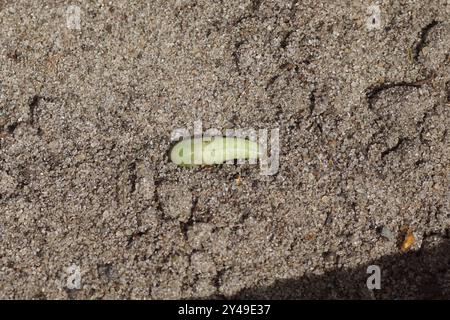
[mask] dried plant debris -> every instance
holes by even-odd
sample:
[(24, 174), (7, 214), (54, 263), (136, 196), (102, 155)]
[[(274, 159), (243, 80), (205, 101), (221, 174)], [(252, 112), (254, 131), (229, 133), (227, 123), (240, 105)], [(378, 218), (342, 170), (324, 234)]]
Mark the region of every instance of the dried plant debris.
[(399, 238), (399, 249), (404, 253), (408, 252), (416, 242), (416, 238), (414, 235), (413, 230), (409, 227), (404, 227), (400, 229)]

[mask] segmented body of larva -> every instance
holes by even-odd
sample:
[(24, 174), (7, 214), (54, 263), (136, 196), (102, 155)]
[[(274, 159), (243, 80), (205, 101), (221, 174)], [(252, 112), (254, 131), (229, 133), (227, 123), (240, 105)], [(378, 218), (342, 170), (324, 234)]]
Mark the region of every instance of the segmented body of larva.
[(213, 137), (190, 138), (186, 138), (176, 143), (171, 149), (169, 155), (171, 161), (178, 165), (183, 166), (211, 165), (224, 163), (233, 160), (255, 160), (261, 157), (262, 152), (262, 148), (257, 142), (242, 138), (234, 137), (213, 136)]

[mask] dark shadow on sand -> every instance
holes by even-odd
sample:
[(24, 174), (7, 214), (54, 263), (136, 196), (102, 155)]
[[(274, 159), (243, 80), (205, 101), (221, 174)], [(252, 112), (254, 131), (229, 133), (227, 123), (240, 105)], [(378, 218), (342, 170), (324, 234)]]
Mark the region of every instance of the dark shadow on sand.
[[(313, 275), (307, 275), (300, 278), (288, 279), (276, 281), (272, 286), (264, 287), (246, 288), (231, 298), (234, 299), (450, 299), (450, 240), (448, 236), (440, 239), (439, 244), (433, 247), (424, 246), (418, 251), (397, 254), (383, 257), (365, 264), (353, 269), (339, 269), (331, 271), (319, 276)], [(366, 283), (369, 276), (366, 269), (370, 265), (378, 265), (381, 270), (381, 290), (368, 290)]]

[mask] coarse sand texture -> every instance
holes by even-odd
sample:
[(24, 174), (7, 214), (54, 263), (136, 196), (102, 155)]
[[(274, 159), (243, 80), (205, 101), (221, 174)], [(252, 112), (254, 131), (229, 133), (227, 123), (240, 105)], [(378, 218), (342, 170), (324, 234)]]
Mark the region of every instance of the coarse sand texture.
[[(450, 1), (444, 0), (315, 1), (232, 0), (222, 1), (190, 0), (119, 1), (3, 0), (0, 5), (0, 299), (186, 299), (190, 298), (367, 299), (450, 298)], [(177, 129), (193, 135), (195, 126), (201, 122), (203, 132), (213, 128), (224, 136), (227, 129), (249, 129), (267, 133), (268, 150), (279, 159), (275, 171), (265, 175), (258, 164), (243, 163), (181, 167), (169, 160), (169, 152)], [(369, 290), (367, 267), (376, 265), (381, 271), (381, 289)], [(278, 131), (278, 141), (269, 139)]]

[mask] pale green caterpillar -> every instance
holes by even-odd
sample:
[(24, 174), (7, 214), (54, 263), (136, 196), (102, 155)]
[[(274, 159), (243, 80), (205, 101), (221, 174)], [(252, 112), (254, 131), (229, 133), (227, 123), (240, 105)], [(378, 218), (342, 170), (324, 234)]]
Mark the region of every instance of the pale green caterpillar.
[(169, 155), (171, 161), (176, 164), (182, 166), (210, 165), (217, 164), (221, 164), (229, 161), (238, 160), (253, 160), (254, 162), (261, 157), (263, 149), (257, 142), (242, 138), (234, 137), (212, 136), (214, 137), (186, 138), (176, 143), (171, 149)]

